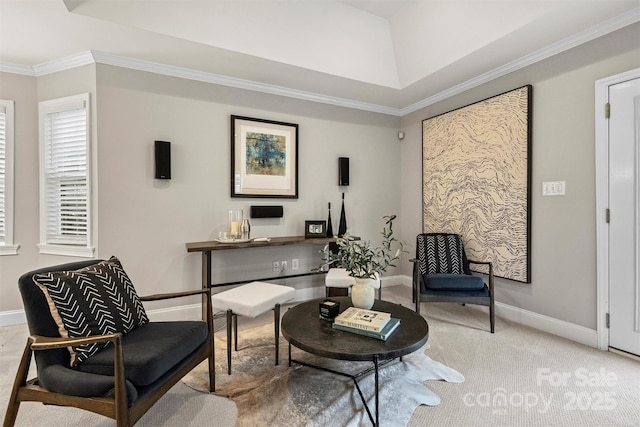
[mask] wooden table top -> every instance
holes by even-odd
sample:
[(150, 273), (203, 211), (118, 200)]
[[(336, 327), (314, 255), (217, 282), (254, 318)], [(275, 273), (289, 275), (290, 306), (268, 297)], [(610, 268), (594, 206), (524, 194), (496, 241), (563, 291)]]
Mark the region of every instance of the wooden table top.
[(187, 252), (199, 252), (220, 250), (237, 249), (260, 247), (278, 246), (298, 244), (326, 244), (337, 241), (335, 238), (322, 237), (316, 238), (306, 238), (303, 236), (289, 236), (285, 237), (273, 237), (268, 241), (257, 241), (254, 239), (248, 242), (228, 243), (223, 243), (213, 240), (214, 241), (209, 241), (186, 243)]

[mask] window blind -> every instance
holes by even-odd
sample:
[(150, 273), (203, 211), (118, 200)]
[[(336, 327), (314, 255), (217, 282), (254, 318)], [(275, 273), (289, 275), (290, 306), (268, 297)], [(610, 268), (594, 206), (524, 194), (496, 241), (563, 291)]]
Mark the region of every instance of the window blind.
[(43, 149), (44, 159), (44, 198), (45, 212), (44, 225), (46, 229), (46, 244), (61, 245), (81, 245), (86, 246), (88, 242), (88, 193), (87, 112), (85, 107), (48, 113), (44, 117), (44, 145)]

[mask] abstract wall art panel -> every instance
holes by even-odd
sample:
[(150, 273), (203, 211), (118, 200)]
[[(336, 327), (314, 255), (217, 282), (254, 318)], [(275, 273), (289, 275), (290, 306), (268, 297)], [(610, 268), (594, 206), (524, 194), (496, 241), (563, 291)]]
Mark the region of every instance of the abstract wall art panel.
[(495, 276), (526, 283), (531, 283), (530, 272), (531, 126), (532, 86), (528, 85), (423, 121), (423, 232), (452, 232), (462, 235), (468, 258), (493, 262)]

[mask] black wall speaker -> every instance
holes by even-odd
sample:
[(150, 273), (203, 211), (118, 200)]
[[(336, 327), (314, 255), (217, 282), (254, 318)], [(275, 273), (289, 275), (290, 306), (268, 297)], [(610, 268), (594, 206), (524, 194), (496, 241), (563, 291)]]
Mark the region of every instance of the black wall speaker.
[(339, 186), (349, 186), (349, 158), (345, 157), (338, 157)]
[(283, 206), (250, 206), (250, 218), (279, 218), (283, 217)]
[(155, 179), (171, 179), (171, 147), (170, 142), (164, 141), (155, 141)]

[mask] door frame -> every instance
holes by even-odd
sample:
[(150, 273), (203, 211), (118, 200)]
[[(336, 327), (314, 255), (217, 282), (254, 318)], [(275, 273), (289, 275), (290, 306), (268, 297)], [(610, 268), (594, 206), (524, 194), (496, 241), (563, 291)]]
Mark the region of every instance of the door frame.
[(609, 206), (609, 143), (608, 120), (605, 114), (606, 105), (609, 101), (609, 86), (635, 79), (640, 77), (640, 67), (615, 75), (595, 81), (595, 163), (596, 191), (596, 226), (597, 258), (596, 263), (597, 271), (596, 275), (597, 285), (597, 338), (598, 348), (602, 350), (609, 350), (609, 332), (606, 316), (609, 310), (609, 227), (606, 221), (606, 211)]

